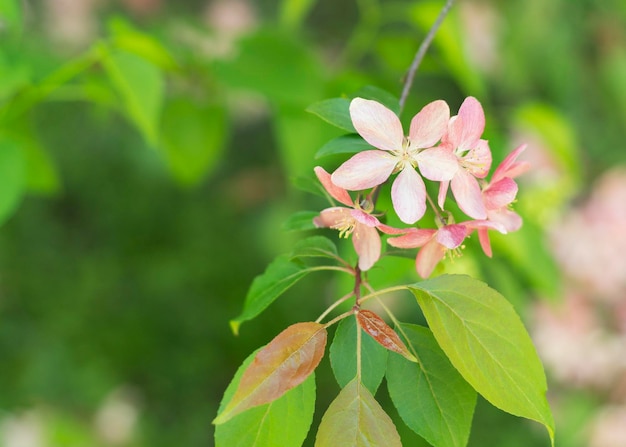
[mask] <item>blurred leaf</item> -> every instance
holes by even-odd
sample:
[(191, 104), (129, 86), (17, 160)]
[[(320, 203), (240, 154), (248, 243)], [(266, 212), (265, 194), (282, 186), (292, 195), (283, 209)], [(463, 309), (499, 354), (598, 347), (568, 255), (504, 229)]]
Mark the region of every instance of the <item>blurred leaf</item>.
[(149, 143), (156, 144), (159, 134), (159, 125), (164, 93), (164, 81), (161, 73), (157, 67), (150, 62), (134, 54), (122, 51), (107, 53), (103, 59), (103, 64), (111, 80), (123, 99), (126, 111), (132, 120)]
[(285, 329), (257, 353), (253, 361), (244, 372), (232, 398), (212, 423), (221, 425), (236, 415), (250, 408), (271, 402), (283, 396), (286, 392), (300, 384), (311, 374), (318, 365), (324, 354), (327, 337), (326, 329), (323, 324), (312, 322), (305, 322), (292, 325)]
[[(340, 387), (344, 387), (356, 377), (356, 370), (357, 329), (356, 318), (348, 317), (340, 321), (329, 350), (331, 366), (335, 377)], [(362, 375), (361, 379), (364, 386), (368, 388), (371, 393), (375, 394), (384, 377), (387, 363), (388, 351), (370, 337), (362, 337), (361, 361), (362, 369)]]
[(320, 96), (323, 84), (322, 65), (313, 54), (309, 47), (296, 39), (294, 34), (281, 32), (276, 30), (262, 30), (245, 37), (238, 42), (237, 55), (234, 59), (217, 61), (214, 66), (214, 72), (220, 81), (229, 86), (263, 94), (271, 101), (281, 103), (303, 105)]
[(319, 149), (315, 155), (315, 158), (320, 158), (326, 156), (338, 154), (355, 153), (367, 150), (375, 149), (358, 135), (351, 134), (349, 135), (344, 135), (331, 140)]
[[(250, 409), (215, 428), (215, 447), (270, 447), (279, 445), (286, 447), (300, 447), (307, 435), (313, 416), (315, 404), (315, 373), (312, 374), (300, 385), (290, 390), (281, 397), (273, 402)], [(220, 406), (219, 413), (221, 413), (228, 402), (230, 402), (241, 380), (243, 374), (253, 360), (256, 352), (249, 356), (238, 369), (233, 379), (226, 390)], [(289, 424), (284, 423), (289, 418)]]
[(17, 35), (21, 35), (23, 30), (23, 22), (21, 2), (20, 0), (0, 0), (0, 35), (5, 32)]
[(368, 85), (363, 87), (356, 92), (352, 97), (361, 97), (365, 99), (374, 100), (384, 105), (391, 110), (398, 116), (400, 112), (399, 98), (392, 94), (382, 89), (372, 85)]
[(372, 311), (365, 309), (361, 309), (356, 315), (360, 327), (379, 344), (388, 350), (400, 354), (408, 360), (415, 363), (417, 360), (402, 341), (393, 329), (387, 325), (385, 321)]
[(26, 180), (29, 190), (44, 195), (53, 195), (60, 190), (61, 183), (59, 178), (57, 169), (50, 155), (40, 144), (40, 143), (32, 138), (25, 138), (21, 143), (26, 165)]
[(288, 231), (299, 231), (317, 229), (312, 220), (320, 214), (316, 211), (300, 211), (295, 213), (286, 220), (282, 225), (282, 229)]
[(326, 237), (322, 236), (313, 236), (296, 243), (291, 254), (291, 259), (296, 259), (304, 257), (324, 257), (336, 260), (339, 256), (335, 243)]
[(274, 260), (266, 269), (264, 273), (255, 278), (247, 294), (242, 313), (236, 318), (230, 321), (231, 328), (235, 334), (237, 334), (241, 323), (257, 316), (288, 289), (309, 273), (321, 269), (318, 267), (308, 267), (299, 261), (291, 260), (289, 255), (281, 255)]
[(352, 123), (349, 110), (351, 100), (344, 98), (331, 98), (312, 104), (305, 110), (316, 115), (325, 121), (335, 126), (352, 133), (356, 132)]
[(551, 412), (545, 395), (547, 386), (543, 367), (530, 338), (520, 319), (506, 299), (482, 282), (463, 275), (444, 275), (414, 284), (409, 288), (414, 294), (438, 343), (458, 371), (479, 393), (495, 406), (512, 414), (537, 421), (546, 427), (553, 443), (554, 424)]
[(315, 447), (402, 447), (401, 440), (392, 421), (365, 386), (354, 379), (343, 389), (324, 414), (317, 433)]
[(316, 1), (317, 0), (282, 0), (281, 7), (281, 22), (289, 28), (296, 29), (300, 26)]
[(290, 179), (293, 186), (300, 190), (322, 197), (326, 197), (325, 191), (316, 177), (310, 176), (306, 176), (302, 175), (300, 176), (295, 176)]
[(18, 205), (24, 192), (25, 180), (25, 163), (22, 152), (15, 142), (0, 136), (0, 225), (4, 223), (14, 212)]
[(424, 327), (410, 324), (401, 324), (402, 333), (408, 338), (407, 343), (417, 352), (418, 362), (413, 363), (397, 356), (389, 356), (386, 376), (390, 396), (402, 419), (409, 427), (435, 447), (463, 447), (467, 445), (472, 423), (472, 419), (476, 402), (476, 393), (455, 369), (437, 343), (430, 330)]
[(18, 58), (11, 58), (0, 51), (0, 100), (3, 100), (16, 92), (21, 88), (27, 85), (30, 79), (30, 67), (22, 60)]
[(177, 67), (176, 62), (167, 49), (163, 46), (159, 40), (134, 28), (129, 22), (119, 17), (109, 20), (108, 27), (112, 36), (111, 41), (114, 47), (129, 53), (132, 53), (152, 63), (162, 69), (171, 70)]
[(162, 145), (170, 168), (175, 178), (183, 185), (196, 185), (213, 170), (224, 151), (227, 132), (227, 119), (225, 110), (221, 105), (203, 104), (184, 99), (177, 99), (167, 103), (163, 111), (161, 126)]

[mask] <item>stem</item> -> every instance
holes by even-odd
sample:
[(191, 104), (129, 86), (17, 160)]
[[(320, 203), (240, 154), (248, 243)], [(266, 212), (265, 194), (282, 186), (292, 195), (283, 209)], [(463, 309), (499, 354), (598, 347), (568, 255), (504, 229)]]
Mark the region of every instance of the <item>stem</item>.
[(436, 216), (440, 221), (441, 219), (441, 215), (438, 208), (428, 193), (427, 192), (426, 197), (430, 205)]
[(357, 263), (356, 267), (354, 268), (355, 278), (355, 283), (353, 292), (355, 296), (356, 300), (355, 301), (356, 306), (359, 306), (360, 302), (361, 295), (362, 273)]
[(362, 332), (361, 328), (357, 322), (356, 327), (357, 333), (356, 356), (356, 375), (357, 383), (361, 383), (361, 372), (362, 354), (361, 350), (362, 346)]
[(368, 300), (373, 298), (384, 294), (402, 290), (406, 290), (408, 289), (408, 285), (402, 285), (398, 286), (395, 286), (384, 289), (383, 289), (376, 291), (364, 296), (360, 299), (360, 303), (362, 303)]
[(341, 304), (353, 296), (353, 292), (349, 292), (351, 293), (347, 294), (336, 301), (323, 312), (315, 321), (315, 322), (319, 323), (324, 318), (333, 310)]
[(400, 111), (402, 111), (406, 101), (416, 73), (418, 68), (422, 61), (437, 31), (451, 8), (454, 0), (447, 0), (439, 15), (420, 46), (413, 60), (406, 77), (399, 103), (400, 107)]
[(355, 309), (352, 309), (336, 317), (328, 322), (324, 324), (324, 328), (327, 328), (339, 321), (355, 313)]
[(336, 266), (318, 266), (316, 267), (312, 267), (307, 270), (312, 271), (321, 271), (325, 270), (340, 271), (353, 275), (354, 273), (353, 269), (352, 268), (348, 268)]

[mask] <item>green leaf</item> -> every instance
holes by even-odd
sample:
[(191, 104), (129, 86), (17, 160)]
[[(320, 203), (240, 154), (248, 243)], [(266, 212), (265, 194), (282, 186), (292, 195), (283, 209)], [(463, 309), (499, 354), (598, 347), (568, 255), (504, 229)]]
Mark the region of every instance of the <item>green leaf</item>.
[[(339, 385), (343, 388), (356, 376), (356, 364), (357, 330), (356, 319), (352, 317), (342, 319), (336, 330), (329, 352), (332, 370)], [(362, 383), (371, 393), (375, 394), (385, 374), (388, 351), (370, 337), (363, 333), (362, 339), (361, 361), (362, 369)]]
[(211, 104), (203, 104), (183, 99), (177, 99), (166, 104), (161, 121), (162, 147), (170, 169), (175, 178), (183, 185), (190, 186), (196, 185), (215, 168), (224, 151), (227, 132), (227, 125), (226, 112), (222, 106)]
[(345, 387), (331, 404), (323, 417), (318, 430), (315, 443), (315, 447), (402, 447), (400, 437), (392, 421), (365, 386), (354, 379)]
[(296, 243), (291, 254), (291, 260), (306, 257), (324, 257), (336, 260), (339, 256), (335, 243), (328, 238), (323, 236), (313, 236)]
[(8, 29), (8, 32), (17, 35), (21, 35), (23, 28), (23, 23), (21, 1), (17, 0), (0, 0), (0, 35)]
[(25, 183), (25, 164), (21, 150), (14, 142), (5, 138), (0, 138), (0, 224), (4, 223), (13, 213), (17, 207), (23, 195)]
[(438, 343), (455, 367), (472, 386), (491, 403), (504, 411), (542, 423), (547, 428), (552, 443), (554, 438), (554, 423), (546, 397), (547, 384), (542, 365), (528, 333), (510, 303), (501, 295), (482, 282), (463, 275), (444, 275), (411, 285), (410, 289), (414, 294)]
[(124, 19), (118, 17), (111, 20), (108, 24), (109, 31), (112, 35), (111, 40), (115, 47), (130, 53), (135, 54), (143, 59), (147, 60), (159, 67), (168, 70), (174, 69), (177, 65), (174, 59), (171, 55), (159, 41), (152, 36), (144, 33), (133, 27), (129, 22)]
[(356, 132), (350, 116), (349, 108), (351, 100), (344, 98), (332, 98), (315, 103), (311, 105), (305, 110), (316, 115), (325, 121), (335, 126), (352, 133)]
[(430, 330), (421, 326), (409, 324), (401, 324), (402, 333), (407, 337), (407, 344), (413, 348), (418, 359), (418, 364), (409, 362), (398, 356), (389, 356), (386, 376), (390, 396), (402, 419), (409, 427), (435, 447), (460, 447), (467, 446), (476, 399), (476, 393), (454, 368), (435, 340)]
[(314, 322), (300, 322), (292, 325), (285, 329), (257, 353), (253, 361), (244, 371), (239, 384), (232, 398), (214, 420), (212, 424), (223, 424), (237, 415), (254, 407), (272, 402), (278, 399), (291, 389), (299, 385), (306, 380), (319, 364), (324, 354), (327, 338), (327, 331), (324, 325)]
[(306, 230), (317, 229), (312, 220), (320, 214), (316, 211), (301, 211), (295, 213), (286, 220), (282, 225), (282, 229), (287, 231)]
[(309, 273), (318, 269), (315, 267), (308, 267), (300, 262), (290, 260), (290, 255), (283, 255), (276, 258), (267, 268), (264, 273), (255, 278), (247, 294), (242, 313), (237, 317), (230, 321), (231, 328), (236, 335), (242, 322), (252, 319), (258, 315), (264, 310), (288, 289)]
[[(271, 447), (275, 446), (290, 447), (300, 447), (305, 439), (313, 418), (315, 403), (315, 378), (313, 372), (302, 384), (292, 389), (280, 398), (270, 403), (247, 410), (215, 428), (215, 447)], [(256, 352), (248, 357), (239, 368), (226, 390), (219, 409), (220, 414), (232, 398), (244, 372), (255, 356)]]
[(363, 87), (356, 92), (352, 97), (361, 97), (365, 99), (374, 100), (384, 105), (391, 110), (397, 115), (401, 114), (400, 113), (400, 109), (399, 98), (392, 94), (384, 90), (372, 85), (368, 85)]
[(344, 135), (331, 140), (319, 149), (315, 155), (315, 158), (320, 158), (326, 156), (338, 154), (356, 153), (362, 151), (375, 149), (358, 135), (354, 135)]
[(301, 175), (299, 176), (293, 176), (290, 180), (294, 187), (298, 189), (312, 194), (318, 196), (323, 197), (327, 197), (327, 194), (316, 177), (310, 176)]
[(103, 64), (112, 82), (122, 97), (126, 111), (129, 117), (143, 134), (146, 140), (152, 144), (156, 144), (157, 140), (164, 92), (164, 82), (161, 71), (150, 62), (134, 54), (122, 51), (107, 53), (103, 59)]

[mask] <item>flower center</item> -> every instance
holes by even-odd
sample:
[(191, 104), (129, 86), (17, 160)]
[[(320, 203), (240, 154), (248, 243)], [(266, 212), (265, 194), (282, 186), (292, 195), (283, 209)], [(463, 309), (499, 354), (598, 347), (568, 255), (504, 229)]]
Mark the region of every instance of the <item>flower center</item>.
[(354, 230), (356, 226), (356, 220), (352, 217), (346, 217), (330, 227), (339, 231), (339, 238), (347, 238), (351, 235)]

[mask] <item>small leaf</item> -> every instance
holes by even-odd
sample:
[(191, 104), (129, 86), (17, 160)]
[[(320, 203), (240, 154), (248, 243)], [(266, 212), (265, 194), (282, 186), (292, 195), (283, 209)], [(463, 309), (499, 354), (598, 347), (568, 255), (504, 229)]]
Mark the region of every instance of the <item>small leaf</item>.
[(355, 315), (360, 327), (378, 343), (385, 348), (401, 355), (411, 362), (417, 362), (416, 358), (409, 350), (392, 328), (387, 325), (378, 315), (371, 311), (366, 309), (362, 309)]
[(237, 414), (253, 407), (271, 402), (283, 396), (286, 392), (300, 384), (315, 370), (324, 354), (327, 337), (327, 332), (323, 324), (311, 322), (304, 322), (290, 326), (279, 334), (267, 345), (258, 352), (253, 361), (243, 374), (238, 387), (231, 400), (212, 423), (221, 425)]
[(316, 229), (317, 227), (313, 224), (313, 219), (319, 215), (319, 212), (315, 211), (299, 211), (290, 216), (282, 225), (282, 229), (288, 231), (300, 231)]
[(436, 278), (414, 284), (410, 287), (418, 302), (438, 343), (455, 367), (472, 386), (491, 403), (504, 411), (542, 423), (547, 428), (552, 442), (554, 438), (554, 423), (546, 397), (547, 384), (542, 365), (530, 338), (520, 319), (509, 302), (501, 295), (482, 282), (463, 275), (443, 275)]
[[(342, 319), (336, 330), (329, 352), (331, 366), (335, 377), (340, 387), (345, 387), (356, 375), (357, 369), (356, 365), (357, 331), (356, 318), (348, 318)], [(368, 388), (371, 393), (375, 394), (385, 374), (388, 355), (388, 351), (370, 337), (362, 337), (361, 356), (362, 384)]]
[(402, 332), (407, 338), (407, 343), (415, 349), (419, 363), (410, 363), (397, 356), (389, 356), (386, 378), (390, 396), (405, 424), (435, 447), (463, 447), (467, 445), (476, 401), (476, 393), (452, 365), (437, 343), (429, 329), (421, 326), (409, 324), (401, 324)]
[[(292, 447), (300, 447), (305, 439), (313, 418), (315, 403), (315, 373), (312, 374), (300, 385), (290, 390), (281, 397), (273, 402), (250, 409), (215, 427), (215, 447), (269, 447), (273, 446)], [(221, 413), (234, 394), (239, 385), (241, 377), (254, 358), (258, 350), (247, 358), (239, 368), (224, 394), (219, 411)], [(284, 423), (288, 418), (289, 424)]]
[(334, 259), (340, 258), (335, 243), (326, 237), (322, 236), (312, 236), (295, 244), (294, 249), (291, 254), (291, 259), (296, 259), (306, 257), (324, 257)]
[(365, 386), (354, 379), (344, 388), (330, 405), (323, 417), (316, 436), (315, 447), (402, 447), (401, 441), (395, 426), (390, 418), (384, 411)]
[(149, 143), (155, 144), (158, 138), (159, 122), (164, 93), (164, 81), (161, 73), (157, 67), (148, 61), (134, 54), (122, 51), (107, 53), (103, 60), (103, 64), (109, 76), (122, 98), (129, 118), (133, 121)]
[(356, 132), (350, 116), (349, 108), (351, 100), (344, 98), (332, 98), (315, 103), (311, 105), (305, 110), (316, 115), (325, 121), (335, 126), (352, 133)]
[(21, 200), (24, 192), (25, 180), (25, 162), (21, 151), (14, 141), (4, 138), (0, 138), (0, 224), (4, 223), (14, 212)]
[(338, 154), (342, 154), (355, 153), (373, 149), (373, 147), (366, 142), (358, 135), (351, 134), (349, 135), (343, 135), (331, 140), (319, 149), (315, 155), (316, 159), (326, 156)]
[(225, 109), (219, 105), (211, 104), (203, 104), (188, 100), (179, 99), (168, 102), (163, 112), (161, 123), (162, 139), (162, 147), (170, 169), (175, 178), (182, 184), (188, 186), (194, 186), (201, 182), (205, 176), (215, 168), (224, 150), (227, 131), (227, 122)]
[(288, 289), (313, 270), (298, 261), (291, 261), (289, 255), (283, 255), (278, 257), (266, 268), (265, 272), (254, 279), (246, 297), (242, 313), (236, 318), (230, 321), (231, 328), (237, 335), (240, 324), (245, 321), (252, 319), (258, 315)]

